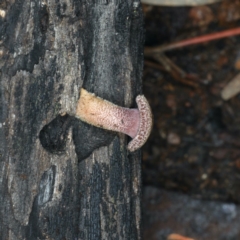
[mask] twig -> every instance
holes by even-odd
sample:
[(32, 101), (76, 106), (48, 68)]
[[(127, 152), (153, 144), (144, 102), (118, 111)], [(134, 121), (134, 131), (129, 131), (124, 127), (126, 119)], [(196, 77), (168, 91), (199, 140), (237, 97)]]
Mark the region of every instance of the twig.
[(149, 62), (147, 65), (153, 68), (158, 68), (156, 69), (162, 70), (162, 68), (167, 72), (177, 81), (185, 85), (187, 85), (194, 88), (199, 88), (199, 84), (195, 82), (188, 80), (188, 76), (190, 76), (175, 64), (166, 56), (163, 54), (156, 54), (153, 56), (153, 59), (160, 63), (162, 65), (155, 64), (157, 63), (152, 63), (150, 66)]
[(155, 63), (151, 61), (145, 60), (144, 63), (144, 65), (149, 67), (152, 68), (167, 72), (168, 72), (164, 67), (157, 63)]
[(155, 53), (159, 53), (183, 47), (197, 44), (215, 40), (227, 37), (238, 35), (240, 35), (240, 27), (216, 33), (209, 34), (193, 38), (177, 42), (168, 44), (167, 45), (163, 45), (156, 47), (146, 47), (144, 53), (148, 56)]

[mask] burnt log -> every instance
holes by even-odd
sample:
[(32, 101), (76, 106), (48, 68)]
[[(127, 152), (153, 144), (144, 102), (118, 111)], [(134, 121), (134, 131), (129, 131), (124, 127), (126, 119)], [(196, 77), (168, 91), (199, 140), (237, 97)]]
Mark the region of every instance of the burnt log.
[(135, 98), (141, 91), (141, 83), (143, 59), (143, 22), (140, 1), (104, 0), (50, 0), (46, 1), (4, 0), (0, 3), (0, 123), (0, 240), (47, 239), (94, 240), (105, 239), (141, 239), (140, 232), (141, 213), (140, 208), (141, 182), (141, 155), (139, 150), (131, 153), (126, 148), (129, 138), (124, 135), (95, 127), (81, 121), (75, 117), (76, 105), (79, 98), (79, 92), (82, 87), (102, 98), (124, 107), (136, 107)]

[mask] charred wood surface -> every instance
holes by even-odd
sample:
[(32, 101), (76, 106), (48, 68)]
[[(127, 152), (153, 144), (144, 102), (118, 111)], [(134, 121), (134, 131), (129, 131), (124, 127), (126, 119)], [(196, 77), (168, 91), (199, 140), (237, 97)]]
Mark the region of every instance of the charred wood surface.
[(125, 147), (129, 140), (126, 136), (97, 128), (82, 122), (74, 116), (81, 86), (98, 96), (119, 105), (127, 107), (135, 107), (135, 96), (141, 92), (141, 84), (143, 44), (142, 13), (139, 1), (103, 0), (89, 1), (67, 0), (45, 1), (9, 0), (0, 2), (0, 69), (0, 236), (0, 240), (47, 239), (94, 240), (105, 239), (140, 239), (140, 151), (130, 154)]

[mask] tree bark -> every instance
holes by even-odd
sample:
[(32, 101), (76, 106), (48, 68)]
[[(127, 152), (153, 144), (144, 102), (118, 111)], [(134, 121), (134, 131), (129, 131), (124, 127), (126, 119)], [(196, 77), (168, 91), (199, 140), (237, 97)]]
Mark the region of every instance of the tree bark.
[(135, 107), (135, 96), (141, 92), (141, 81), (143, 57), (143, 27), (141, 7), (139, 1), (132, 0), (41, 0), (2, 0), (0, 4), (0, 68), (0, 236), (0, 240), (47, 239), (94, 240), (105, 239), (141, 239), (140, 232), (141, 156), (139, 151), (130, 154), (125, 147), (129, 139), (124, 135), (111, 132), (88, 125), (75, 117), (76, 106), (79, 96), (79, 91), (82, 87), (102, 98), (124, 107)]

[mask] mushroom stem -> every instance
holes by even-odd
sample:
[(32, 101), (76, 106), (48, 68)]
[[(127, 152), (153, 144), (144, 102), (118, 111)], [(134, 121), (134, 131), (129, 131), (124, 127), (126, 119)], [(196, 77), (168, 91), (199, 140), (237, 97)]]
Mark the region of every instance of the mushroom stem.
[(130, 151), (134, 151), (142, 146), (146, 141), (150, 133), (152, 125), (152, 117), (150, 108), (146, 98), (142, 95), (137, 96), (136, 100), (138, 105), (138, 109), (131, 109), (118, 106), (108, 101), (102, 99), (89, 92), (82, 88), (80, 94), (80, 98), (77, 105), (76, 116), (83, 121), (95, 126), (108, 130), (119, 132), (126, 134), (134, 139), (128, 144), (128, 148)]

